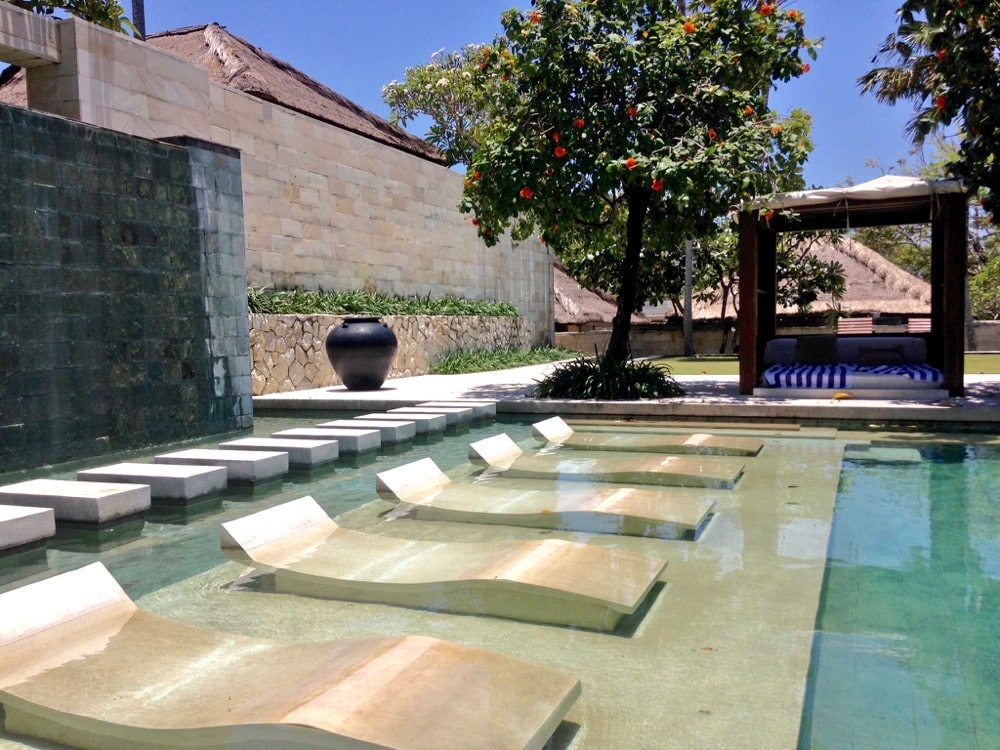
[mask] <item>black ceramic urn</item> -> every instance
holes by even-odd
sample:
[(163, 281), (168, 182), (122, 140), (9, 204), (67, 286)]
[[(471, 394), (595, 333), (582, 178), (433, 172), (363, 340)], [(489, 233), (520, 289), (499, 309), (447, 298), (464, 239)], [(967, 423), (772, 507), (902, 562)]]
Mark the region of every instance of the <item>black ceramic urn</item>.
[(379, 390), (392, 368), (398, 346), (397, 338), (391, 329), (377, 317), (347, 317), (341, 324), (330, 329), (325, 340), (326, 353), (336, 373), (349, 390)]

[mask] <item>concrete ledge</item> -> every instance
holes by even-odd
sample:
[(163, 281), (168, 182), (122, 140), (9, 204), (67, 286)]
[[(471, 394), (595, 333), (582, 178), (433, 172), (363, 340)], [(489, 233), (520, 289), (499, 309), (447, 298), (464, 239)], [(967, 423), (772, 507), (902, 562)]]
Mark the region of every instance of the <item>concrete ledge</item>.
[(0, 60), (23, 67), (46, 65), (60, 62), (60, 55), (58, 43), (57, 22), (19, 8), (4, 2), (0, 2)]
[(228, 481), (253, 483), (277, 477), (287, 473), (289, 466), (289, 458), (287, 452), (198, 449), (189, 449), (155, 456), (154, 462), (164, 464), (182, 464), (220, 466), (225, 467), (228, 473)]
[(266, 438), (245, 438), (221, 443), (219, 448), (229, 450), (262, 450), (279, 451), (288, 453), (290, 465), (312, 467), (336, 460), (339, 456), (339, 445), (337, 440), (318, 440)]
[(55, 532), (55, 518), (54, 511), (50, 508), (21, 507), (9, 505), (0, 505), (0, 550), (7, 550), (19, 547), (54, 536)]
[(293, 428), (272, 433), (272, 438), (311, 440), (337, 440), (340, 454), (356, 454), (376, 450), (381, 447), (381, 432), (376, 429), (346, 429), (313, 427), (311, 428)]
[(38, 479), (0, 487), (0, 503), (53, 509), (56, 520), (89, 523), (100, 523), (132, 515), (147, 510), (151, 507), (151, 494), (149, 485), (125, 483), (85, 482), (68, 480)]
[(189, 466), (149, 463), (120, 463), (77, 472), (77, 479), (81, 481), (112, 482), (132, 482), (150, 485), (152, 499), (189, 500), (219, 492), (227, 487), (227, 471), (224, 467), (204, 466)]
[(363, 418), (355, 418), (321, 423), (316, 426), (322, 428), (347, 429), (374, 429), (379, 431), (382, 444), (388, 445), (410, 441), (416, 436), (416, 426), (414, 422), (401, 419), (391, 420), (370, 420)]

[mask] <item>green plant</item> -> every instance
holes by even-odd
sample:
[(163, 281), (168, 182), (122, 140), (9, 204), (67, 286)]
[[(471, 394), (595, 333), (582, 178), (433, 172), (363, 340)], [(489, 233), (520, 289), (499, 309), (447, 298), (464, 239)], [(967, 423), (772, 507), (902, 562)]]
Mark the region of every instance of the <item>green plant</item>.
[(281, 314), (404, 315), (458, 315), (500, 317), (517, 317), (521, 315), (515, 306), (502, 302), (464, 299), (450, 296), (442, 298), (393, 296), (361, 291), (332, 292), (292, 290), (283, 291), (250, 287), (248, 291), (248, 306), (251, 313)]
[(671, 375), (669, 369), (646, 361), (622, 360), (604, 354), (590, 358), (579, 357), (569, 362), (557, 365), (552, 373), (537, 383), (532, 393), (536, 398), (612, 400), (633, 400), (683, 396), (684, 391)]
[(65, 12), (99, 26), (123, 33), (128, 31), (136, 34), (136, 29), (129, 19), (125, 16), (125, 11), (116, 0), (8, 0), (14, 5), (41, 15), (52, 16), (57, 12)]
[(577, 352), (558, 348), (540, 347), (525, 351), (514, 348), (506, 348), (490, 350), (458, 351), (444, 356), (431, 366), (432, 374), (456, 374), (497, 370), (547, 363), (572, 358)]

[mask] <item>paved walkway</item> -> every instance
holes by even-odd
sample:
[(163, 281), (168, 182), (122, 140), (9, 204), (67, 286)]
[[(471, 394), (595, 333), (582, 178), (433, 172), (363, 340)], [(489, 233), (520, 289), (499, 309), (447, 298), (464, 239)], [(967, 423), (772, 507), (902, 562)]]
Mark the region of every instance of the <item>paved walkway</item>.
[(620, 402), (559, 401), (531, 399), (529, 394), (535, 384), (553, 365), (540, 365), (507, 370), (457, 375), (428, 375), (388, 380), (380, 390), (367, 392), (349, 391), (341, 386), (254, 397), (257, 411), (283, 410), (374, 411), (431, 400), (480, 399), (498, 401), (498, 412), (531, 414), (558, 412), (565, 415), (703, 419), (764, 420), (917, 422), (929, 426), (975, 425), (979, 429), (1000, 431), (1000, 375), (966, 375), (966, 396), (928, 403), (902, 400), (820, 399), (787, 399), (739, 396), (737, 376), (676, 376), (686, 392), (685, 397), (650, 401)]

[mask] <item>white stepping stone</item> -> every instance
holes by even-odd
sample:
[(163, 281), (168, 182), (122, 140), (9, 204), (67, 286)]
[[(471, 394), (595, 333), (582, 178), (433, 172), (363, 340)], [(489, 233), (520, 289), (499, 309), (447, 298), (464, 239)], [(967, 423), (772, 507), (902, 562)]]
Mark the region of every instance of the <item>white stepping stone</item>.
[(131, 482), (150, 485), (151, 497), (155, 499), (188, 500), (220, 492), (227, 487), (227, 469), (221, 466), (203, 466), (148, 463), (121, 463), (77, 472), (77, 479), (81, 481), (114, 482)]
[(414, 422), (400, 419), (394, 420), (370, 420), (358, 418), (354, 419), (337, 420), (321, 423), (316, 426), (323, 428), (344, 429), (375, 429), (380, 431), (382, 444), (395, 444), (412, 440), (416, 434), (416, 426)]
[(438, 414), (444, 414), (447, 419), (447, 425), (451, 426), (468, 423), (472, 421), (474, 414), (474, 410), (470, 407), (445, 406), (439, 407), (415, 406), (417, 407), (400, 407), (389, 409), (387, 413), (397, 415), (405, 419), (409, 413), (425, 414), (429, 413)]
[(287, 473), (289, 466), (289, 456), (286, 452), (268, 451), (202, 449), (195, 448), (155, 456), (154, 462), (164, 464), (184, 464), (222, 466), (227, 469), (229, 482), (233, 481), (253, 483), (277, 477)]
[(485, 400), (456, 400), (448, 401), (443, 400), (439, 401), (430, 401), (417, 404), (417, 408), (432, 407), (430, 408), (447, 407), (472, 408), (474, 412), (474, 419), (494, 419), (496, 416), (496, 402)]
[(330, 462), (339, 458), (339, 443), (335, 440), (307, 440), (287, 438), (261, 438), (250, 437), (220, 443), (220, 449), (235, 450), (269, 450), (285, 452), (289, 455), (289, 464), (297, 466), (314, 466)]
[[(411, 421), (415, 424), (417, 435), (444, 431), (447, 425), (447, 417), (442, 414), (435, 414), (429, 413), (425, 414), (411, 413), (406, 414), (406, 421)], [(398, 420), (399, 415), (383, 413), (372, 413), (363, 415), (357, 418), (368, 421), (379, 420), (389, 421)]]
[(0, 503), (53, 509), (56, 520), (92, 523), (101, 523), (148, 510), (151, 506), (151, 493), (149, 485), (144, 484), (97, 482), (49, 479), (38, 479), (0, 487)]
[(22, 507), (10, 505), (0, 505), (0, 550), (11, 549), (54, 536), (55, 532), (55, 514), (51, 508)]
[(283, 439), (287, 438), (301, 440), (337, 440), (340, 454), (344, 455), (364, 453), (381, 447), (381, 431), (374, 429), (350, 429), (311, 427), (304, 428), (293, 428), (272, 433), (271, 437)]

